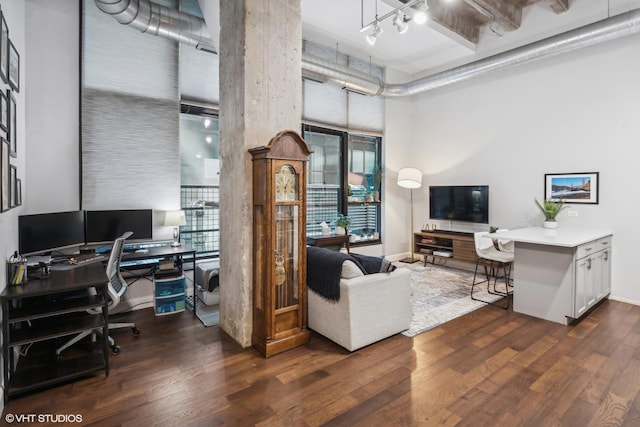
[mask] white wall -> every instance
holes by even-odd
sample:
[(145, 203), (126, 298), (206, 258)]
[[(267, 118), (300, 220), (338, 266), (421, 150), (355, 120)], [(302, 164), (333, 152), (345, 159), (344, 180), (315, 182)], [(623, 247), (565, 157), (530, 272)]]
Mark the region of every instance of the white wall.
[[(543, 221), (532, 200), (544, 198), (544, 173), (600, 172), (600, 203), (596, 205), (571, 205), (579, 216), (568, 217), (566, 211), (559, 216), (560, 227), (610, 228), (614, 233), (612, 297), (640, 304), (640, 288), (635, 285), (635, 249), (637, 245), (636, 215), (640, 210), (640, 199), (635, 197), (635, 170), (640, 152), (640, 123), (637, 105), (640, 69), (640, 36), (635, 35), (562, 56), (519, 67), (420, 95), (413, 100), (410, 139), (398, 140), (396, 150), (408, 153), (426, 175), (414, 210), (418, 224), (428, 221), (428, 185), (488, 184), (490, 188), (490, 223), (501, 228), (540, 226)], [(388, 102), (388, 118), (408, 113), (403, 104)], [(388, 233), (387, 244), (395, 250), (403, 240)], [(388, 218), (398, 209), (392, 202), (384, 207)], [(445, 223), (440, 228), (462, 229), (465, 225)], [(388, 128), (387, 144), (391, 136)]]

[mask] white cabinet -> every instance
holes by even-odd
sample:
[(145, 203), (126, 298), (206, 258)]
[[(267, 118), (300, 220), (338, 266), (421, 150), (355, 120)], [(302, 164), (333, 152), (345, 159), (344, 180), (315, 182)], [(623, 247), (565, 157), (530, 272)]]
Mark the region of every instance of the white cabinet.
[(610, 292), (610, 279), (611, 271), (610, 267), (611, 243), (611, 238), (610, 236), (578, 246), (576, 251), (575, 274), (575, 281), (573, 307), (573, 318), (578, 318)]

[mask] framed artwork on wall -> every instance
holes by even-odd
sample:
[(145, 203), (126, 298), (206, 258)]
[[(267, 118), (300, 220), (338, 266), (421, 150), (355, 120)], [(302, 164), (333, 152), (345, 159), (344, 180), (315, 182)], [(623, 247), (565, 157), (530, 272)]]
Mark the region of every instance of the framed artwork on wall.
[(8, 83), (8, 46), (9, 40), (8, 29), (6, 21), (4, 15), (4, 13), (0, 13), (0, 77), (4, 83)]
[(562, 201), (573, 204), (599, 204), (599, 172), (589, 172), (587, 173), (572, 173), (550, 174), (545, 174), (545, 200), (551, 200)]
[(10, 165), (10, 180), (9, 189), (10, 207), (12, 208), (17, 206), (16, 191), (15, 191), (17, 184), (17, 167), (14, 165)]
[(16, 206), (21, 206), (22, 204), (22, 196), (21, 185), (21, 181), (20, 179), (16, 179), (15, 196), (16, 194)]
[(9, 142), (3, 138), (1, 138), (0, 165), (0, 176), (1, 180), (0, 185), (0, 211), (4, 212), (10, 208), (10, 200), (9, 198), (10, 194), (9, 186), (10, 174), (9, 151)]
[(12, 41), (9, 39), (8, 62), (8, 82), (13, 89), (19, 94), (19, 85), (20, 63), (20, 58), (19, 54)]
[(8, 121), (7, 138), (10, 144), (10, 153), (12, 157), (17, 157), (17, 111), (16, 100), (11, 90), (7, 90), (8, 112)]
[(8, 129), (8, 123), (9, 119), (8, 112), (8, 103), (6, 95), (0, 91), (0, 128), (6, 132)]

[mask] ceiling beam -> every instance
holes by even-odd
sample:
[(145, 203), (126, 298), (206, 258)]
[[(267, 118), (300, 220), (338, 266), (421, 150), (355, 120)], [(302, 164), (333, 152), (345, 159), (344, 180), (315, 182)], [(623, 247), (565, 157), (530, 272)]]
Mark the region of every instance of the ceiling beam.
[(558, 14), (567, 11), (569, 8), (569, 0), (545, 0), (547, 4), (551, 7), (554, 12)]
[(480, 14), (487, 18), (487, 13), (492, 16), (492, 19), (503, 26), (508, 31), (512, 31), (516, 30), (520, 27), (522, 16), (522, 8), (519, 4), (502, 0), (464, 0), (466, 4), (467, 4), (474, 9)]
[(453, 8), (447, 7), (443, 7), (443, 5), (434, 3), (430, 5), (429, 10), (430, 19), (434, 22), (457, 34), (475, 45), (479, 42), (480, 31), (480, 27), (477, 21), (469, 17), (469, 15), (457, 13), (459, 12)]

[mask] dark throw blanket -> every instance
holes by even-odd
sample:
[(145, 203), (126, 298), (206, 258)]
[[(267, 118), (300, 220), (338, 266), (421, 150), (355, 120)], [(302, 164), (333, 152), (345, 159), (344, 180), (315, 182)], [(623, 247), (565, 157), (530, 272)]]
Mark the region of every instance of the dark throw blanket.
[(350, 260), (354, 261), (352, 257), (346, 254), (319, 247), (309, 246), (307, 249), (307, 286), (323, 297), (333, 300), (339, 300), (340, 296), (340, 290), (339, 286), (341, 277), (342, 265), (345, 260)]
[(359, 267), (364, 274), (370, 274), (382, 272), (391, 272), (397, 268), (383, 257), (377, 257), (354, 254), (346, 254), (319, 247), (309, 246), (307, 249), (307, 286), (314, 291), (325, 298), (338, 301), (340, 297), (340, 282), (343, 262), (349, 260)]

